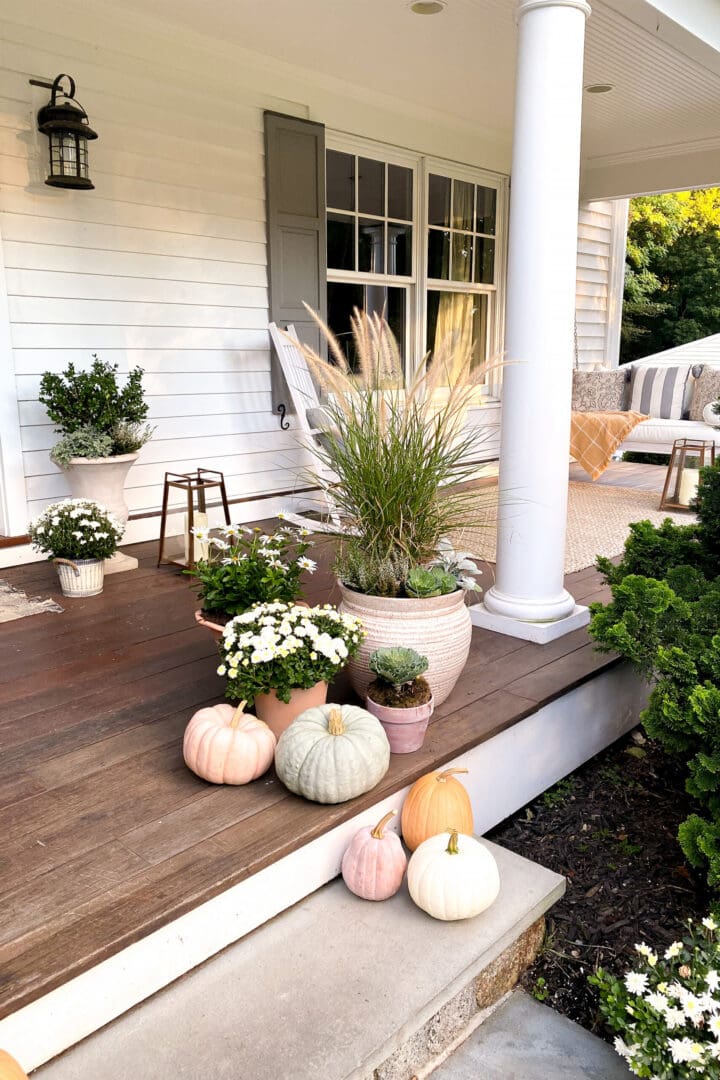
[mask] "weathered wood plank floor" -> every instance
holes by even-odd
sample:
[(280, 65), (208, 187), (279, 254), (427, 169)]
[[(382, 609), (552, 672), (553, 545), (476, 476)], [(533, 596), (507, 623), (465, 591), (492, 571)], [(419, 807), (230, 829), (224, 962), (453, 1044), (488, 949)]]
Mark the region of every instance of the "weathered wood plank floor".
[[(193, 622), (194, 596), (178, 569), (155, 569), (156, 543), (126, 549), (141, 559), (138, 571), (108, 577), (102, 596), (76, 601), (61, 598), (53, 569), (45, 562), (2, 572), (5, 579), (31, 593), (60, 599), (65, 614), (46, 613), (0, 625), (0, 1018), (13, 1011), (305, 843), (393, 791), (531, 713), (612, 662), (595, 652), (584, 629), (543, 647), (475, 629), (468, 666), (448, 701), (436, 711), (421, 752), (392, 758), (390, 771), (378, 788), (354, 802), (330, 808), (308, 803), (288, 793), (271, 774), (243, 788), (217, 788), (195, 777), (184, 766), (181, 750), (183, 728), (197, 707), (223, 698), (213, 641)], [(602, 598), (605, 593), (594, 569), (572, 574), (566, 583), (580, 603)], [(308, 581), (305, 596), (312, 601), (335, 599), (331, 576), (324, 570)], [(335, 694), (347, 694), (341, 681)]]

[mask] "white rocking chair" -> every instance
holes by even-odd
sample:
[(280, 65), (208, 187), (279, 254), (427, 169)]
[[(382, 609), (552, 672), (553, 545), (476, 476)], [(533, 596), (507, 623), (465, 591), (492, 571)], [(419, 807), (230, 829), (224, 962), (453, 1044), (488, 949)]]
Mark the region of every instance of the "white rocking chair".
[(317, 464), (316, 471), (322, 482), (321, 493), (322, 510), (327, 516), (327, 521), (294, 513), (286, 513), (285, 518), (294, 524), (314, 531), (337, 535), (346, 532), (328, 490), (336, 477), (317, 456), (317, 444), (323, 433), (322, 429), (311, 425), (307, 417), (310, 410), (322, 410), (322, 405), (305, 359), (300, 348), (300, 343), (294, 327), (291, 323), (284, 332), (272, 321), (269, 325), (270, 337), (287, 386), (298, 427), (298, 440), (301, 446), (315, 457)]

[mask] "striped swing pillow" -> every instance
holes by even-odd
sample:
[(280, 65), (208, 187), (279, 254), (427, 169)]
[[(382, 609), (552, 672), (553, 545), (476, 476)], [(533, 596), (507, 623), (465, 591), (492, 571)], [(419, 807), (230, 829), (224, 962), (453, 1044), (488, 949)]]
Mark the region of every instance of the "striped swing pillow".
[(690, 371), (690, 366), (663, 366), (653, 367), (640, 365), (633, 368), (629, 409), (657, 418), (668, 419), (683, 419), (685, 389)]

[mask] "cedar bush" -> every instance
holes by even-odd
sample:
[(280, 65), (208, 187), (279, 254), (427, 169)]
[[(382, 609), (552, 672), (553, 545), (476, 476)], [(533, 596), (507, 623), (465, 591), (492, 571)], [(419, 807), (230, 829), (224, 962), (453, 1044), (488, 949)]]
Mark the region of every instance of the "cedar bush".
[(658, 740), (667, 752), (682, 755), (688, 762), (687, 791), (698, 801), (698, 811), (679, 826), (680, 845), (691, 864), (706, 871), (710, 885), (720, 887), (720, 575), (720, 462), (701, 471), (702, 484), (697, 499), (698, 525), (678, 526), (667, 520), (657, 528), (646, 522), (633, 523), (621, 562), (616, 567), (605, 558), (597, 561), (613, 592), (610, 605), (593, 604), (590, 631), (601, 651), (615, 651), (630, 661), (653, 685), (647, 708), (640, 717), (649, 736)]

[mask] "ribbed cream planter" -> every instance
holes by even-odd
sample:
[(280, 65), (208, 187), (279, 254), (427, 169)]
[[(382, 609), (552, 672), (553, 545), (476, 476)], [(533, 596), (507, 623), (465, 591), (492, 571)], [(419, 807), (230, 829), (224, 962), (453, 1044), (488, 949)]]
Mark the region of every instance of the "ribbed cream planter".
[(366, 633), (358, 656), (349, 662), (348, 669), (353, 687), (361, 699), (365, 700), (367, 687), (375, 676), (368, 669), (369, 656), (379, 647), (402, 646), (412, 648), (428, 658), (429, 666), (424, 676), (432, 689), (435, 707), (442, 703), (450, 694), (466, 663), (470, 646), (472, 627), (469, 610), (465, 603), (465, 593), (461, 590), (451, 594), (424, 599), (392, 598), (365, 595), (340, 585), (342, 600), (338, 608), (361, 619)]
[(57, 570), (63, 595), (77, 598), (94, 596), (99, 594), (103, 591), (104, 577), (104, 559), (87, 559), (67, 560), (57, 558), (53, 560)]
[(124, 496), (124, 488), (128, 471), (139, 455), (134, 453), (104, 458), (72, 458), (69, 464), (64, 470), (73, 497), (91, 499), (101, 504), (120, 520), (124, 525), (128, 518), (128, 508)]

